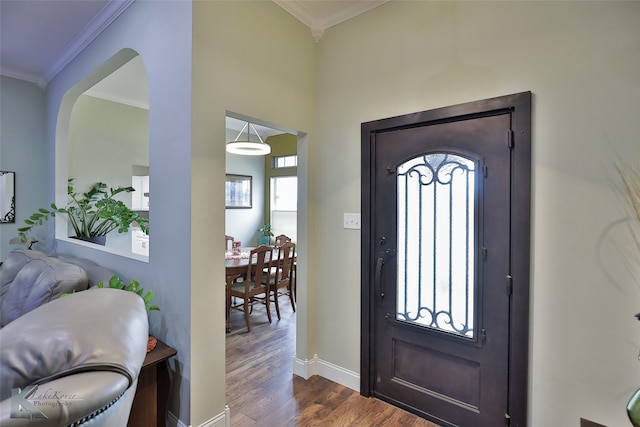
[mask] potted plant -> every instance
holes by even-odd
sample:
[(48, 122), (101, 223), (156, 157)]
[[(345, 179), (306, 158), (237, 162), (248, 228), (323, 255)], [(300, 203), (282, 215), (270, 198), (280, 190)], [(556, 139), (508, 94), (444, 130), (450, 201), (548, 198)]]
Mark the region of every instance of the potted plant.
[[(140, 287), (140, 283), (136, 279), (131, 279), (129, 286), (121, 279), (118, 276), (114, 275), (110, 278), (108, 286), (109, 288), (132, 292), (136, 294), (142, 298), (147, 312), (161, 309), (157, 306), (150, 303), (155, 295), (153, 291), (147, 291), (145, 294), (144, 288)], [(147, 346), (147, 352), (153, 350), (157, 344), (157, 340), (154, 336), (149, 336)], [(106, 286), (101, 282), (96, 284), (96, 288), (103, 288)], [(70, 294), (64, 293), (59, 297), (64, 297)]]
[(269, 223), (265, 223), (258, 231), (258, 237), (257, 241), (258, 245), (270, 245), (270, 238), (274, 235), (271, 230), (271, 226)]
[[(147, 312), (155, 310), (161, 310), (158, 306), (150, 304), (155, 295), (153, 291), (144, 292), (144, 288), (140, 287), (139, 282), (131, 278), (130, 284), (126, 285), (118, 276), (115, 275), (110, 278), (109, 284), (109, 288), (118, 289), (136, 293), (138, 295), (143, 299)], [(100, 288), (104, 288), (104, 283), (97, 283), (96, 287)]]
[[(134, 279), (130, 279), (130, 284), (128, 285), (117, 276), (115, 275), (110, 278), (109, 284), (109, 288), (118, 289), (135, 293), (143, 299), (147, 312), (161, 309), (157, 306), (150, 303), (155, 296), (153, 291), (147, 291), (145, 294), (144, 288), (140, 287), (139, 282)], [(147, 352), (153, 350), (157, 344), (157, 338), (150, 335), (148, 339), (147, 348)], [(104, 283), (97, 283), (95, 287), (104, 288)]]
[[(127, 291), (135, 293), (143, 299), (145, 306), (147, 312), (161, 309), (157, 306), (150, 303), (155, 295), (153, 291), (148, 291), (145, 293), (139, 282), (135, 279), (131, 279), (129, 286), (121, 279), (117, 275), (113, 275), (110, 279), (108, 285), (109, 288)], [(106, 286), (101, 282), (94, 285), (98, 288), (103, 288)], [(64, 297), (68, 295), (68, 293), (64, 293), (59, 296)], [(74, 291), (71, 293), (75, 293), (75, 289)]]
[(145, 234), (149, 234), (148, 220), (129, 208), (121, 201), (114, 198), (119, 193), (129, 193), (136, 190), (132, 187), (107, 188), (106, 184), (102, 182), (95, 183), (88, 192), (80, 194), (75, 191), (73, 185), (73, 179), (68, 179), (68, 191), (69, 201), (66, 208), (59, 208), (53, 202), (49, 209), (41, 208), (27, 219), (25, 227), (18, 228), (20, 239), (25, 242), (31, 229), (36, 226), (42, 225), (44, 221), (58, 214), (66, 214), (75, 233), (72, 237), (104, 245), (108, 233), (116, 229), (120, 234), (126, 232), (133, 223), (137, 223)]

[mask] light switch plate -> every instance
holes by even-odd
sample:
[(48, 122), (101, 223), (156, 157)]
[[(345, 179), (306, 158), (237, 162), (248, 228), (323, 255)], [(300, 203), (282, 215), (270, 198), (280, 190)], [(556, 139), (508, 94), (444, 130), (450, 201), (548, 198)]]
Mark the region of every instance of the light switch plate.
[(344, 228), (347, 229), (360, 229), (361, 227), (360, 218), (360, 214), (358, 213), (344, 213)]

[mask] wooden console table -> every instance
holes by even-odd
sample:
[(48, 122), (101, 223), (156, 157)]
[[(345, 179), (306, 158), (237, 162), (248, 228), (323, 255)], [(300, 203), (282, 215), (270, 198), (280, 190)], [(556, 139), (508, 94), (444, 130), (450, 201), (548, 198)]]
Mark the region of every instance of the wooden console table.
[(158, 340), (156, 347), (146, 355), (138, 380), (138, 384), (129, 419), (128, 427), (166, 427), (167, 406), (170, 388), (169, 368), (167, 363), (168, 359), (174, 356), (177, 352), (175, 349)]

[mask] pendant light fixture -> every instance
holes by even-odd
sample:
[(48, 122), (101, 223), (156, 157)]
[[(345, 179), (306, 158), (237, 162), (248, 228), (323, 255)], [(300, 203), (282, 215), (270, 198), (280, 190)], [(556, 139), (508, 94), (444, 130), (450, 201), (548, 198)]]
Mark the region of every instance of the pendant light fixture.
[[(266, 155), (270, 153), (271, 149), (270, 145), (264, 142), (251, 122), (247, 122), (239, 133), (235, 140), (226, 144), (226, 151), (230, 153), (242, 155)], [(252, 141), (250, 139), (251, 128), (260, 142)], [(241, 140), (240, 138), (245, 130), (246, 128), (246, 140)]]

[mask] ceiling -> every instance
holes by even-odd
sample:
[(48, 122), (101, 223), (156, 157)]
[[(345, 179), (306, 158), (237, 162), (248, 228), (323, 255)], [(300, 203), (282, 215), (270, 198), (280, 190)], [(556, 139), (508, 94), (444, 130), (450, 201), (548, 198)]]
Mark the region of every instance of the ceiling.
[[(0, 0), (0, 74), (36, 83), (42, 88), (114, 20), (136, 0), (94, 0), (88, 1), (66, 0)], [(313, 37), (318, 42), (326, 29), (385, 3), (390, 0), (357, 0), (353, 1), (321, 0), (272, 0), (277, 4), (309, 27)]]
[[(43, 88), (112, 22), (136, 0), (94, 0), (88, 1), (66, 0), (0, 0), (0, 74), (34, 83)], [(327, 0), (272, 0), (278, 5), (309, 27), (312, 36), (318, 43), (326, 29), (374, 8), (391, 0), (353, 0), (349, 1)], [(134, 82), (146, 81), (146, 75), (142, 61), (134, 59), (86, 92), (90, 95), (148, 109), (148, 89), (146, 84), (130, 84)], [(234, 114), (227, 118), (227, 127), (239, 132), (249, 118)], [(262, 138), (288, 131), (284, 129), (277, 130), (256, 122), (256, 128)]]

